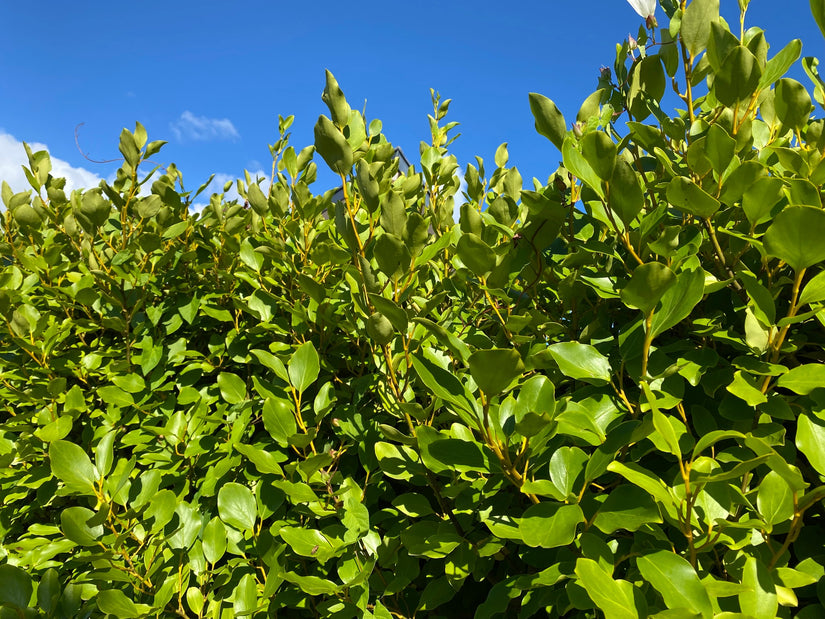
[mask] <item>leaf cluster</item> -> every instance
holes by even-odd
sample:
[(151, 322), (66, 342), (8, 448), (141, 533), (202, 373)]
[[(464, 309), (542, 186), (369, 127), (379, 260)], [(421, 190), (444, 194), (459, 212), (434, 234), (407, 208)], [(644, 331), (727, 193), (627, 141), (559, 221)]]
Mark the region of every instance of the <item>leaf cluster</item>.
[[(463, 169), (464, 195), (450, 144), (457, 122), (445, 122), (450, 102), (432, 92), (431, 135), (414, 166), (403, 172), (379, 122), (351, 109), (338, 82), (328, 72), (314, 144), (297, 151), (289, 142), (292, 117), (280, 118), (271, 177), (237, 179), (238, 201), (213, 193), (199, 215), (191, 210), (207, 186), (188, 192), (175, 165), (144, 171), (164, 143), (150, 142), (141, 124), (119, 136), (124, 163), (113, 182), (67, 194), (46, 153), (27, 150), (30, 190), (16, 194), (3, 182), (0, 256), (0, 617), (501, 617), (818, 617), (825, 613), (822, 498), (825, 494), (825, 302), (823, 182), (825, 178), (825, 124), (811, 113), (825, 91), (814, 57), (802, 60), (815, 93), (784, 75), (801, 54), (799, 40), (770, 57), (762, 29), (733, 32), (719, 16), (717, 0), (694, 0), (686, 6), (663, 1), (671, 22), (652, 38), (642, 29), (636, 50), (620, 44), (612, 72), (584, 102), (572, 130), (553, 101), (536, 93), (528, 97), (538, 131), (560, 149), (560, 167), (527, 190), (503, 143), (489, 175), (480, 157)], [(313, 193), (317, 156), (341, 178), (341, 189)], [(686, 108), (668, 115), (661, 107), (669, 87)]]

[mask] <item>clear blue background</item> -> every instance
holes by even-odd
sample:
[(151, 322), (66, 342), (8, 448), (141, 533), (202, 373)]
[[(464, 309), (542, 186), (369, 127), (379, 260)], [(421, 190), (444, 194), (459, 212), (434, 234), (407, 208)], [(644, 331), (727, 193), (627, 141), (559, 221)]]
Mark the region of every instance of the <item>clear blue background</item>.
[[(319, 114), (328, 112), (320, 98), (326, 67), (335, 74), (353, 108), (366, 108), (368, 119), (381, 118), (386, 135), (415, 161), (420, 141), (429, 139), (430, 87), (453, 99), (449, 119), (459, 121), (462, 135), (452, 148), (462, 166), (480, 154), (493, 168), (492, 157), (498, 144), (509, 141), (510, 161), (519, 167), (527, 183), (533, 175), (544, 180), (558, 165), (559, 153), (534, 131), (527, 96), (533, 90), (554, 99), (570, 121), (582, 100), (596, 88), (600, 65), (613, 65), (616, 43), (638, 30), (641, 20), (624, 0), (477, 2), (424, 1), (403, 3), (369, 0), (358, 2), (247, 2), (243, 3), (175, 1), (78, 2), (1, 2), (0, 131), (22, 141), (46, 143), (53, 156), (104, 178), (111, 177), (118, 163), (97, 164), (84, 160), (75, 145), (74, 126), (85, 122), (79, 133), (81, 149), (95, 160), (116, 159), (119, 130), (142, 121), (152, 139), (170, 140), (157, 161), (178, 164), (190, 189), (214, 173), (236, 177), (245, 169), (270, 171), (271, 161), (267, 146), (277, 138), (277, 114), (295, 114), (292, 143), (298, 148), (312, 143), (312, 128)], [(746, 25), (765, 28), (772, 56), (794, 37), (803, 39), (803, 55), (825, 56), (825, 44), (804, 0), (752, 0)], [(237, 135), (218, 132), (206, 139), (177, 138), (173, 126), (187, 110), (195, 117), (229, 120)], [(738, 33), (738, 1), (721, 0), (723, 14)], [(336, 182), (330, 173), (321, 174), (316, 191)], [(795, 76), (808, 85), (797, 63)], [(668, 21), (659, 8), (660, 25)]]

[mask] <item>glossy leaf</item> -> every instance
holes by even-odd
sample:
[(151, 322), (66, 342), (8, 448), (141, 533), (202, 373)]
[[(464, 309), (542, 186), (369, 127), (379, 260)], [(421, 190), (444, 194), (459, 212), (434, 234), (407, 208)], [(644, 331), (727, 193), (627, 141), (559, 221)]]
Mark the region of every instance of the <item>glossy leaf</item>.
[(549, 346), (548, 350), (551, 355), (564, 375), (577, 380), (581, 380), (595, 384), (603, 384), (610, 381), (611, 368), (609, 361), (592, 345), (575, 342), (564, 342)]
[(312, 342), (306, 342), (297, 348), (288, 362), (288, 371), (291, 384), (298, 392), (304, 392), (309, 386), (313, 384), (318, 377), (320, 370), (320, 364), (318, 354)]
[(63, 482), (75, 489), (91, 493), (99, 476), (89, 457), (81, 447), (73, 443), (62, 440), (58, 440), (49, 443), (49, 456), (52, 473)]
[(672, 552), (666, 551), (659, 551), (636, 558), (636, 563), (643, 577), (659, 592), (668, 608), (685, 608), (700, 614), (704, 618), (709, 618), (713, 616), (713, 607), (710, 599), (694, 568), (682, 557)]
[(808, 363), (796, 367), (779, 377), (777, 382), (777, 386), (788, 389), (800, 395), (806, 395), (815, 389), (821, 387), (825, 387), (825, 364), (819, 363)]
[(234, 482), (230, 482), (222, 486), (219, 491), (217, 504), (220, 517), (223, 522), (241, 530), (247, 530), (253, 527), (257, 518), (257, 511), (255, 499), (251, 490), (245, 486)]
[(567, 545), (575, 539), (578, 525), (585, 521), (584, 515), (579, 505), (563, 505), (544, 503), (531, 506), (525, 512), (521, 519), (519, 530), (526, 544), (533, 547), (548, 548), (553, 548)]
[(600, 610), (605, 613), (605, 619), (638, 619), (639, 615), (632, 596), (628, 594), (627, 588), (622, 586), (600, 567), (596, 561), (580, 557), (576, 562), (575, 572), (580, 582), (589, 596)]
[(648, 524), (663, 522), (656, 503), (649, 493), (641, 488), (627, 484), (623, 484), (611, 491), (604, 502), (599, 508), (593, 523), (597, 528), (607, 534), (611, 534), (619, 530), (636, 531)]
[(314, 128), (315, 142), (315, 148), (333, 172), (340, 175), (347, 174), (351, 169), (353, 161), (352, 150), (344, 136), (334, 124), (325, 116), (321, 114)]
[(246, 385), (243, 380), (237, 374), (226, 372), (222, 372), (218, 375), (217, 382), (223, 399), (230, 404), (237, 404), (246, 400)]
[(825, 424), (819, 418), (810, 416), (809, 414), (803, 414), (799, 416), (796, 437), (796, 445), (820, 475), (825, 475)]
[(793, 492), (784, 479), (774, 471), (769, 471), (759, 484), (757, 498), (757, 507), (762, 518), (768, 525), (775, 525), (791, 519), (794, 514)]
[(118, 589), (106, 589), (99, 592), (96, 598), (98, 607), (103, 612), (113, 616), (119, 619), (131, 619), (140, 617), (142, 613), (140, 611), (133, 601), (128, 598), (124, 592)]
[(743, 572), (742, 583), (747, 589), (738, 595), (741, 612), (757, 619), (767, 619), (776, 617), (778, 606), (776, 587), (770, 572), (760, 560), (753, 557), (747, 557)]
[(67, 508), (62, 511), (60, 516), (61, 528), (67, 538), (82, 546), (95, 546), (98, 540), (103, 534), (103, 525), (99, 522), (90, 525), (89, 522), (95, 519), (96, 514), (92, 510), (79, 506), (73, 506)]

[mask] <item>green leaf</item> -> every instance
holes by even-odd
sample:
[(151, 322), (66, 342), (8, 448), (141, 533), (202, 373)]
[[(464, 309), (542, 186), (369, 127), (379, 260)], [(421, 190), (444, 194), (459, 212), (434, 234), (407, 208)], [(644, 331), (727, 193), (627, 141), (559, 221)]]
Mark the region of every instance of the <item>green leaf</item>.
[[(29, 604), (32, 597), (33, 589), (32, 579), (27, 573), (18, 567), (5, 563), (0, 566), (0, 605), (6, 604), (17, 608), (22, 611), (29, 607)], [(21, 612), (19, 616), (24, 616)]]
[(557, 488), (563, 498), (569, 497), (574, 492), (574, 484), (584, 471), (588, 458), (587, 454), (577, 447), (572, 447), (565, 445), (554, 452), (550, 460), (549, 467), (549, 473), (552, 484)]
[(774, 105), (777, 117), (789, 129), (797, 130), (803, 128), (807, 123), (813, 108), (810, 95), (804, 85), (791, 78), (782, 78), (777, 83), (775, 88)]
[(825, 213), (822, 209), (806, 206), (790, 206), (780, 212), (766, 232), (764, 238), (764, 244), (766, 252), (783, 260), (796, 271), (806, 268), (825, 260), (825, 243), (821, 243), (825, 235)]
[(620, 220), (627, 226), (634, 220), (644, 206), (644, 195), (636, 172), (630, 163), (621, 158), (616, 161), (609, 183), (608, 206), (618, 215)]
[(97, 514), (91, 510), (80, 506), (73, 506), (63, 510), (60, 515), (61, 527), (66, 538), (82, 546), (93, 546), (97, 545), (97, 541), (103, 534), (103, 527), (101, 523), (90, 525), (88, 524)]
[(676, 276), (675, 284), (667, 289), (661, 298), (661, 308), (654, 314), (651, 326), (651, 337), (655, 337), (680, 323), (691, 314), (692, 310), (702, 299), (704, 295), (704, 272), (700, 267), (690, 271), (683, 271)]
[(103, 402), (121, 407), (126, 407), (134, 405), (134, 399), (132, 395), (113, 385), (107, 385), (97, 389), (97, 394)]
[(604, 181), (610, 181), (613, 175), (614, 169), (616, 162), (617, 149), (616, 145), (610, 137), (603, 131), (593, 131), (584, 135), (581, 141), (582, 154), (587, 162), (596, 174)]
[(695, 460), (700, 453), (709, 447), (722, 440), (731, 438), (744, 439), (745, 435), (740, 432), (732, 430), (715, 430), (700, 437), (695, 446), (692, 453), (692, 460)]
[(74, 490), (82, 490), (89, 494), (93, 493), (95, 482), (99, 479), (99, 474), (93, 465), (89, 457), (81, 447), (73, 443), (62, 440), (58, 440), (49, 443), (49, 456), (52, 473)]
[(372, 340), (379, 346), (384, 346), (393, 340), (395, 335), (392, 324), (389, 319), (380, 313), (376, 312), (367, 319), (366, 326), (367, 333)]
[(611, 490), (606, 499), (599, 509), (593, 522), (597, 528), (607, 534), (611, 534), (619, 530), (636, 531), (649, 524), (662, 522), (662, 518), (656, 503), (649, 493), (634, 485), (623, 484)]
[(813, 16), (822, 34), (825, 36), (825, 0), (810, 0), (810, 8)]
[(222, 398), (229, 404), (237, 404), (245, 401), (247, 395), (245, 382), (237, 374), (226, 372), (222, 372), (218, 375), (217, 382)]
[(202, 533), (202, 548), (205, 558), (209, 563), (214, 564), (218, 562), (223, 556), (226, 550), (227, 540), (226, 528), (222, 520), (217, 517), (213, 517), (206, 525)]
[(576, 562), (575, 572), (578, 577), (579, 581), (598, 608), (604, 612), (606, 619), (639, 619), (639, 614), (635, 606), (634, 600), (627, 588), (620, 586), (620, 581), (616, 581), (594, 560), (579, 557)]
[(472, 233), (465, 233), (459, 238), (456, 248), (456, 252), (463, 263), (478, 277), (485, 277), (492, 271), (496, 264), (496, 256), (493, 250), (478, 236)]
[(777, 617), (778, 604), (776, 588), (769, 570), (760, 560), (753, 557), (748, 557), (745, 563), (742, 578), (742, 583), (747, 589), (738, 595), (741, 612), (755, 619), (773, 619)]
[(382, 228), (388, 233), (393, 235), (397, 238), (401, 238), (405, 232), (406, 228), (407, 220), (406, 206), (403, 197), (393, 190), (387, 194), (386, 199), (382, 201), (380, 221)]
[(802, 413), (797, 420), (797, 425), (795, 443), (798, 449), (805, 455), (809, 462), (820, 475), (825, 475), (825, 424), (821, 420), (806, 413)]
[(265, 430), (282, 446), (287, 446), (289, 437), (293, 436), (297, 431), (297, 426), (295, 417), (293, 413), (293, 404), (287, 400), (279, 399), (267, 398), (264, 403), (262, 414)]
[(138, 393), (144, 390), (146, 386), (143, 378), (136, 374), (131, 374), (116, 376), (112, 378), (112, 382), (118, 387), (129, 393), (133, 394)]
[(393, 234), (385, 233), (378, 237), (374, 245), (374, 256), (381, 272), (389, 278), (394, 277), (399, 271), (402, 264), (409, 263), (409, 252), (402, 239)]
[(568, 170), (576, 177), (580, 179), (597, 194), (604, 199), (604, 189), (600, 178), (577, 148), (575, 139), (571, 138), (566, 138), (562, 146), (562, 150), (564, 167)]
[(776, 386), (788, 389), (800, 395), (807, 395), (817, 388), (825, 386), (825, 364), (821, 363), (811, 363), (798, 366), (779, 377)]
[(743, 193), (742, 206), (746, 216), (753, 227), (765, 220), (769, 217), (772, 209), (782, 198), (782, 193), (784, 185), (781, 179), (770, 177), (759, 179)]
[(734, 380), (726, 388), (726, 390), (744, 401), (749, 406), (754, 407), (767, 401), (767, 396), (758, 389), (754, 383), (754, 379), (740, 371), (737, 371), (734, 376)]
[(315, 144), (316, 149), (333, 172), (340, 175), (350, 174), (353, 162), (353, 155), (351, 147), (342, 133), (326, 116), (321, 115), (314, 128)]
[(257, 509), (254, 495), (248, 487), (234, 482), (228, 482), (219, 489), (217, 502), (219, 515), (223, 522), (241, 530), (248, 530), (253, 528), (257, 517)]
[(260, 473), (269, 474), (283, 475), (283, 471), (275, 457), (272, 453), (246, 444), (236, 443), (234, 446), (235, 450), (247, 457), (255, 466)]
[(535, 120), (535, 127), (538, 133), (550, 140), (561, 151), (567, 131), (567, 126), (564, 118), (554, 102), (542, 95), (535, 93), (529, 93), (529, 100), (530, 108)]
[(803, 289), (798, 301), (798, 305), (802, 305), (814, 303), (825, 300), (825, 270), (819, 273), (808, 282)]
[(468, 360), (470, 371), (478, 387), (489, 397), (497, 395), (505, 391), (524, 371), (524, 365), (518, 352), (513, 349), (490, 349), (477, 351), (471, 355)]
[[(418, 453), (406, 445), (396, 445), (381, 441), (374, 443), (373, 450), (376, 458), (383, 473), (389, 477), (406, 481), (410, 479), (415, 475), (425, 475), (426, 470), (419, 460)], [(422, 447), (421, 459), (425, 465), (435, 472), (439, 472), (445, 468), (438, 464), (439, 460), (430, 461), (428, 452)]]
[(422, 459), (427, 467), (434, 471), (453, 470), (460, 472), (478, 471), (487, 474), (491, 473), (491, 464), (489, 450), (474, 441), (447, 438), (434, 440), (427, 445), (426, 449), (422, 448), (421, 453)]
[(411, 355), (413, 366), (417, 375), (425, 385), (435, 396), (453, 404), (471, 413), (475, 412), (475, 401), (461, 382), (454, 374), (443, 369), (421, 355)]
[(532, 547), (547, 548), (554, 548), (570, 544), (576, 537), (578, 525), (585, 521), (584, 515), (579, 505), (563, 505), (546, 502), (533, 505), (525, 511), (519, 526), (520, 532), (526, 544)]
[(710, 35), (711, 22), (719, 19), (719, 0), (694, 0), (687, 5), (681, 20), (680, 36), (690, 55), (694, 60), (707, 46)]
[(663, 296), (676, 282), (676, 276), (670, 268), (660, 262), (651, 262), (636, 267), (628, 283), (620, 292), (621, 299), (627, 306), (639, 309), (646, 315), (653, 311)]
[[(802, 50), (802, 42), (798, 39), (794, 39), (787, 44), (781, 51), (768, 61), (759, 83), (759, 90), (771, 85), (783, 76), (799, 58)], [(813, 2), (820, 2), (820, 0), (813, 0)]]
[(726, 57), (715, 76), (713, 84), (713, 91), (719, 101), (725, 106), (732, 107), (751, 98), (758, 86), (762, 75), (762, 70), (758, 60), (746, 46), (738, 45)]
[(113, 615), (119, 619), (133, 619), (143, 615), (133, 601), (129, 599), (123, 591), (116, 589), (106, 589), (98, 592), (96, 599), (99, 610), (106, 614)]
[(728, 132), (719, 124), (713, 124), (707, 132), (704, 153), (716, 173), (721, 176), (732, 160), (734, 156), (736, 148), (736, 140), (730, 136)]
[(288, 571), (283, 574), (283, 578), (287, 581), (298, 586), (301, 592), (311, 596), (329, 596), (334, 595), (338, 592), (339, 588), (336, 584), (331, 581), (315, 576), (302, 576), (292, 572)]
[(667, 506), (674, 503), (667, 487), (662, 480), (649, 471), (634, 462), (622, 463), (615, 461), (608, 465), (607, 470), (619, 474), (633, 484), (644, 490), (657, 501)]
[(252, 614), (258, 607), (257, 594), (257, 582), (255, 578), (252, 574), (247, 573), (242, 576), (234, 590), (233, 595), (233, 616), (247, 616)]
[(701, 614), (703, 618), (708, 619), (713, 616), (713, 606), (709, 597), (695, 570), (684, 558), (670, 551), (662, 550), (636, 558), (637, 566), (642, 575), (661, 594), (667, 608), (686, 608)]
[(704, 219), (709, 218), (715, 214), (721, 205), (719, 201), (707, 193), (689, 178), (680, 176), (675, 178), (667, 185), (667, 201), (683, 211)]
[(325, 87), (322, 95), (322, 99), (329, 109), (333, 122), (340, 127), (344, 127), (347, 123), (350, 117), (350, 107), (346, 101), (344, 94), (333, 74), (329, 70), (325, 70)]
[(320, 367), (319, 356), (312, 342), (308, 341), (298, 347), (291, 357), (288, 363), (288, 372), (291, 384), (298, 392), (302, 393), (311, 385), (315, 382), (319, 375)]
[(574, 379), (601, 385), (610, 381), (611, 369), (608, 359), (591, 345), (577, 342), (564, 342), (550, 345), (547, 349), (564, 375)]
[(759, 484), (757, 496), (757, 507), (760, 515), (767, 524), (774, 525), (790, 520), (794, 514), (793, 492), (786, 481), (777, 473), (773, 471), (769, 471)]

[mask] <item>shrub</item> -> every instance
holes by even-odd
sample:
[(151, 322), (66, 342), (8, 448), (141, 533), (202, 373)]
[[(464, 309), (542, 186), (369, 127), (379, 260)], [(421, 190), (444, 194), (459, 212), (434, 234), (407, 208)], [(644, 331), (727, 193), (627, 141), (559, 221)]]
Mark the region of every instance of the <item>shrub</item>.
[[(647, 617), (823, 616), (825, 456), (825, 312), (824, 121), (812, 119), (812, 97), (801, 83), (783, 76), (801, 54), (797, 40), (770, 58), (762, 29), (732, 35), (713, 0), (694, 0), (686, 8), (662, 1), (671, 23), (652, 40), (641, 29), (636, 51), (619, 45), (613, 71), (584, 102), (572, 130), (551, 100), (534, 93), (528, 98), (539, 131), (560, 149), (564, 166), (528, 191), (502, 145), (489, 176), (481, 159), (465, 168), (466, 199), (454, 224), (459, 165), (448, 149), (455, 123), (445, 121), (450, 102), (434, 95), (430, 145), (422, 146), (419, 165), (402, 174), (378, 123), (351, 109), (329, 73), (313, 145), (297, 152), (289, 143), (291, 118), (280, 118), (271, 179), (239, 179), (240, 204), (216, 193), (199, 216), (189, 209), (205, 187), (188, 192), (175, 165), (144, 172), (164, 142), (149, 142), (141, 124), (119, 136), (124, 162), (114, 182), (66, 195), (44, 152), (28, 152), (30, 191), (14, 194), (5, 183), (0, 291), (0, 461), (0, 601), (3, 616), (363, 617), (564, 616)], [(344, 199), (311, 192), (317, 153), (342, 179)], [(670, 84), (687, 108), (668, 116), (660, 105)], [(812, 57), (802, 62), (821, 105), (825, 90)]]

